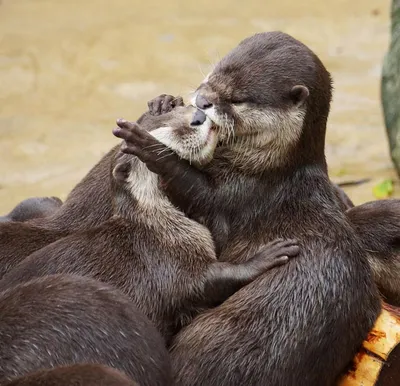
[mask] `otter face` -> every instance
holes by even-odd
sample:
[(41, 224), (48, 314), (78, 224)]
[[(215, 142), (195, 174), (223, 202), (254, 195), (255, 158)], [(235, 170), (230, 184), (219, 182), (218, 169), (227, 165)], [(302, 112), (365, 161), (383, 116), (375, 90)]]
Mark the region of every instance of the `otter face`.
[(151, 131), (150, 134), (181, 157), (189, 162), (201, 165), (208, 162), (212, 157), (218, 141), (218, 136), (213, 127), (211, 119), (203, 112), (191, 106), (185, 107), (178, 107), (168, 114), (169, 118), (165, 121), (163, 126)]
[(238, 46), (220, 61), (195, 92), (191, 102), (195, 106), (200, 109), (218, 126), (220, 139), (228, 141), (232, 137), (251, 137), (252, 145), (257, 146), (274, 143), (280, 145), (298, 140), (302, 131), (303, 121), (307, 111), (307, 103), (310, 91), (316, 84), (316, 68), (312, 52), (301, 43), (285, 34), (277, 32), (269, 32), (255, 35), (242, 41)]
[[(142, 116), (140, 125), (131, 122), (126, 124), (136, 127), (141, 131), (145, 130), (168, 148), (157, 153), (157, 148), (151, 149), (159, 156), (158, 161), (163, 159), (163, 152), (171, 150), (184, 159), (200, 165), (206, 163), (211, 159), (217, 144), (218, 137), (216, 132), (213, 128), (211, 120), (201, 111), (192, 106), (176, 107), (170, 112), (155, 116), (150, 114)], [(119, 151), (115, 157), (112, 172), (115, 195), (114, 201), (119, 208), (120, 212), (130, 212), (123, 209), (123, 200), (118, 199), (123, 196), (129, 196), (131, 206), (133, 200), (143, 208), (150, 209), (160, 205), (171, 206), (163, 192), (159, 187), (159, 177), (149, 170), (146, 165), (138, 157)], [(124, 192), (122, 196), (117, 193)]]

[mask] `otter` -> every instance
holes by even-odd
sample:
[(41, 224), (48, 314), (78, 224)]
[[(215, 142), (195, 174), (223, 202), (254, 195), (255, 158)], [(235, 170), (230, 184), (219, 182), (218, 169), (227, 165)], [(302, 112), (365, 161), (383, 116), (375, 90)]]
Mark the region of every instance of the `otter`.
[(369, 202), (353, 207), (346, 211), (346, 214), (362, 239), (363, 245), (368, 252), (368, 259), (373, 271), (376, 283), (385, 301), (396, 306), (400, 306), (400, 199), (387, 199)]
[(100, 224), (112, 216), (112, 209), (110, 191), (110, 182), (108, 178), (110, 165), (112, 159), (118, 150), (118, 146), (115, 146), (106, 154), (72, 190), (63, 204), (50, 216), (32, 219), (22, 223), (16, 222), (0, 223), (0, 278), (30, 254), (57, 240), (74, 232), (81, 231)]
[(171, 385), (171, 369), (169, 356), (162, 338), (154, 326), (132, 303), (129, 298), (113, 287), (95, 280), (72, 275), (54, 275), (35, 279), (18, 285), (0, 293), (0, 380), (5, 381), (44, 369), (51, 369), (60, 366), (84, 363), (99, 363), (121, 370), (142, 386)]
[(43, 218), (55, 213), (58, 208), (62, 205), (62, 201), (57, 197), (32, 197), (22, 201), (15, 206), (10, 213), (4, 216), (0, 216), (0, 223), (5, 222), (13, 221), (18, 222), (23, 222), (34, 219), (39, 218)]
[[(160, 188), (158, 176), (150, 172), (138, 158), (120, 152), (116, 154), (111, 168), (112, 194), (115, 216), (100, 226), (68, 236), (30, 255), (0, 281), (0, 291), (38, 276), (60, 273), (71, 273), (91, 277), (113, 285), (123, 291), (156, 326), (168, 344), (173, 333), (189, 322), (197, 312), (221, 303), (233, 293), (266, 271), (286, 263), (290, 257), (296, 256), (299, 250), (295, 240), (275, 240), (259, 247), (250, 259), (239, 264), (217, 261), (213, 241), (210, 233), (204, 226), (188, 218), (171, 204)], [(189, 106), (176, 108), (169, 113), (161, 115), (149, 114), (142, 122), (143, 127), (162, 139), (166, 127), (174, 127), (188, 142), (200, 149), (207, 138), (194, 142), (192, 137), (198, 138), (197, 125), (191, 125), (201, 114), (206, 119), (205, 114)], [(209, 153), (207, 147), (200, 152), (192, 151), (192, 161), (200, 164), (205, 161), (204, 155)]]
[(199, 219), (211, 230), (219, 255), (219, 261), (238, 263), (245, 261), (262, 245), (277, 237), (299, 239), (300, 254), (278, 270), (267, 272), (235, 293), (219, 306), (199, 315), (175, 336), (170, 349), (176, 385), (211, 385), (228, 386), (283, 385), (332, 386), (351, 361), (379, 315), (381, 302), (361, 241), (343, 210), (343, 206), (328, 176), (325, 155), (325, 133), (331, 98), (331, 76), (319, 59), (309, 48), (289, 35), (280, 32), (259, 33), (244, 40), (218, 63), (194, 94), (194, 104), (212, 120), (220, 143), (215, 149), (210, 162), (199, 168), (175, 154), (169, 153), (160, 161), (157, 154), (179, 144), (179, 133), (171, 128), (165, 132), (162, 143), (137, 125), (126, 121), (119, 122), (113, 134), (127, 142), (122, 152), (135, 155), (161, 177), (163, 189), (171, 201), (191, 218)]
[(42, 370), (5, 382), (0, 381), (0, 386), (102, 386), (139, 386), (137, 383), (130, 379), (122, 372), (107, 366), (96, 364), (76, 364), (76, 365), (57, 367), (53, 369)]
[[(53, 242), (74, 232), (79, 232), (99, 225), (110, 218), (113, 213), (110, 192), (110, 177), (109, 173), (112, 160), (119, 149), (119, 144), (107, 152), (102, 158), (76, 186), (70, 193), (62, 206), (53, 215), (43, 218), (32, 219), (23, 224), (13, 223), (0, 224), (0, 278), (30, 254)], [(164, 109), (161, 104), (149, 105), (153, 115), (155, 116), (165, 112), (165, 107), (169, 108), (181, 105), (183, 102), (181, 97), (171, 98), (163, 94)], [(146, 112), (138, 121), (146, 118), (150, 114)]]

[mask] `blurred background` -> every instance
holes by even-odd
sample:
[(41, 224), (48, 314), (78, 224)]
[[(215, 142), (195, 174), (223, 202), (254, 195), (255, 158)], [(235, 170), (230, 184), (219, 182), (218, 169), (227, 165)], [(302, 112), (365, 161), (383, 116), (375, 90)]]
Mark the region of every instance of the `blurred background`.
[[(328, 129), (326, 151), (332, 179), (337, 182), (370, 177), (371, 182), (345, 189), (356, 204), (374, 199), (373, 187), (387, 179), (398, 179), (391, 162), (380, 100), (380, 81), (383, 58), (388, 48), (390, 37), (390, 1), (308, 0), (297, 2), (290, 0), (204, 0), (200, 2), (177, 0), (168, 2), (129, 0), (0, 0), (0, 214), (7, 212), (19, 201), (29, 196), (56, 195), (63, 199), (73, 187), (117, 140), (110, 132), (119, 116), (135, 121), (146, 109), (148, 100), (162, 93), (185, 96), (195, 88), (214, 63), (247, 36), (260, 31), (281, 30), (292, 35), (313, 49), (333, 75), (335, 91)], [(395, 183), (393, 197), (400, 197), (400, 185)]]

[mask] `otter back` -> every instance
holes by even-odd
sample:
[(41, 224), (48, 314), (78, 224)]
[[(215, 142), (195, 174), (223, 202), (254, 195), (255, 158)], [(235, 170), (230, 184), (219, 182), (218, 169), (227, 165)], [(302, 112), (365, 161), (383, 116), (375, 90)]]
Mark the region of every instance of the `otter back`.
[(71, 192), (61, 207), (52, 216), (30, 220), (24, 223), (16, 223), (12, 222), (0, 223), (0, 278), (7, 272), (32, 253), (57, 240), (73, 232), (82, 230), (98, 225), (111, 217), (112, 213), (110, 190), (110, 174), (111, 160), (116, 151), (117, 147), (115, 147), (103, 157)]
[(0, 378), (7, 380), (43, 369), (81, 363), (101, 363), (121, 370), (141, 385), (170, 385), (170, 368), (169, 357), (161, 337), (149, 320), (119, 291), (108, 285), (86, 278), (75, 276), (54, 275), (41, 278), (16, 286), (0, 294)]
[(107, 366), (96, 364), (79, 364), (77, 365), (59, 367), (49, 370), (41, 370), (28, 375), (17, 378), (7, 382), (0, 382), (0, 386), (103, 386), (139, 386), (137, 383), (130, 379), (124, 374), (117, 370)]

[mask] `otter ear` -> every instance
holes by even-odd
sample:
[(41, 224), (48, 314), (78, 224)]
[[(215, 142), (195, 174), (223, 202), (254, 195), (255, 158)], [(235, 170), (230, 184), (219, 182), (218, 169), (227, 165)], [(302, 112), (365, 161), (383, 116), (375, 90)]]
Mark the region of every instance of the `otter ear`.
[(117, 163), (112, 172), (113, 176), (117, 183), (125, 183), (129, 177), (131, 170), (131, 165), (130, 161), (125, 159), (120, 159)]
[(307, 87), (302, 85), (296, 85), (291, 89), (290, 93), (290, 97), (293, 103), (296, 107), (300, 107), (305, 101), (309, 95), (309, 91)]

